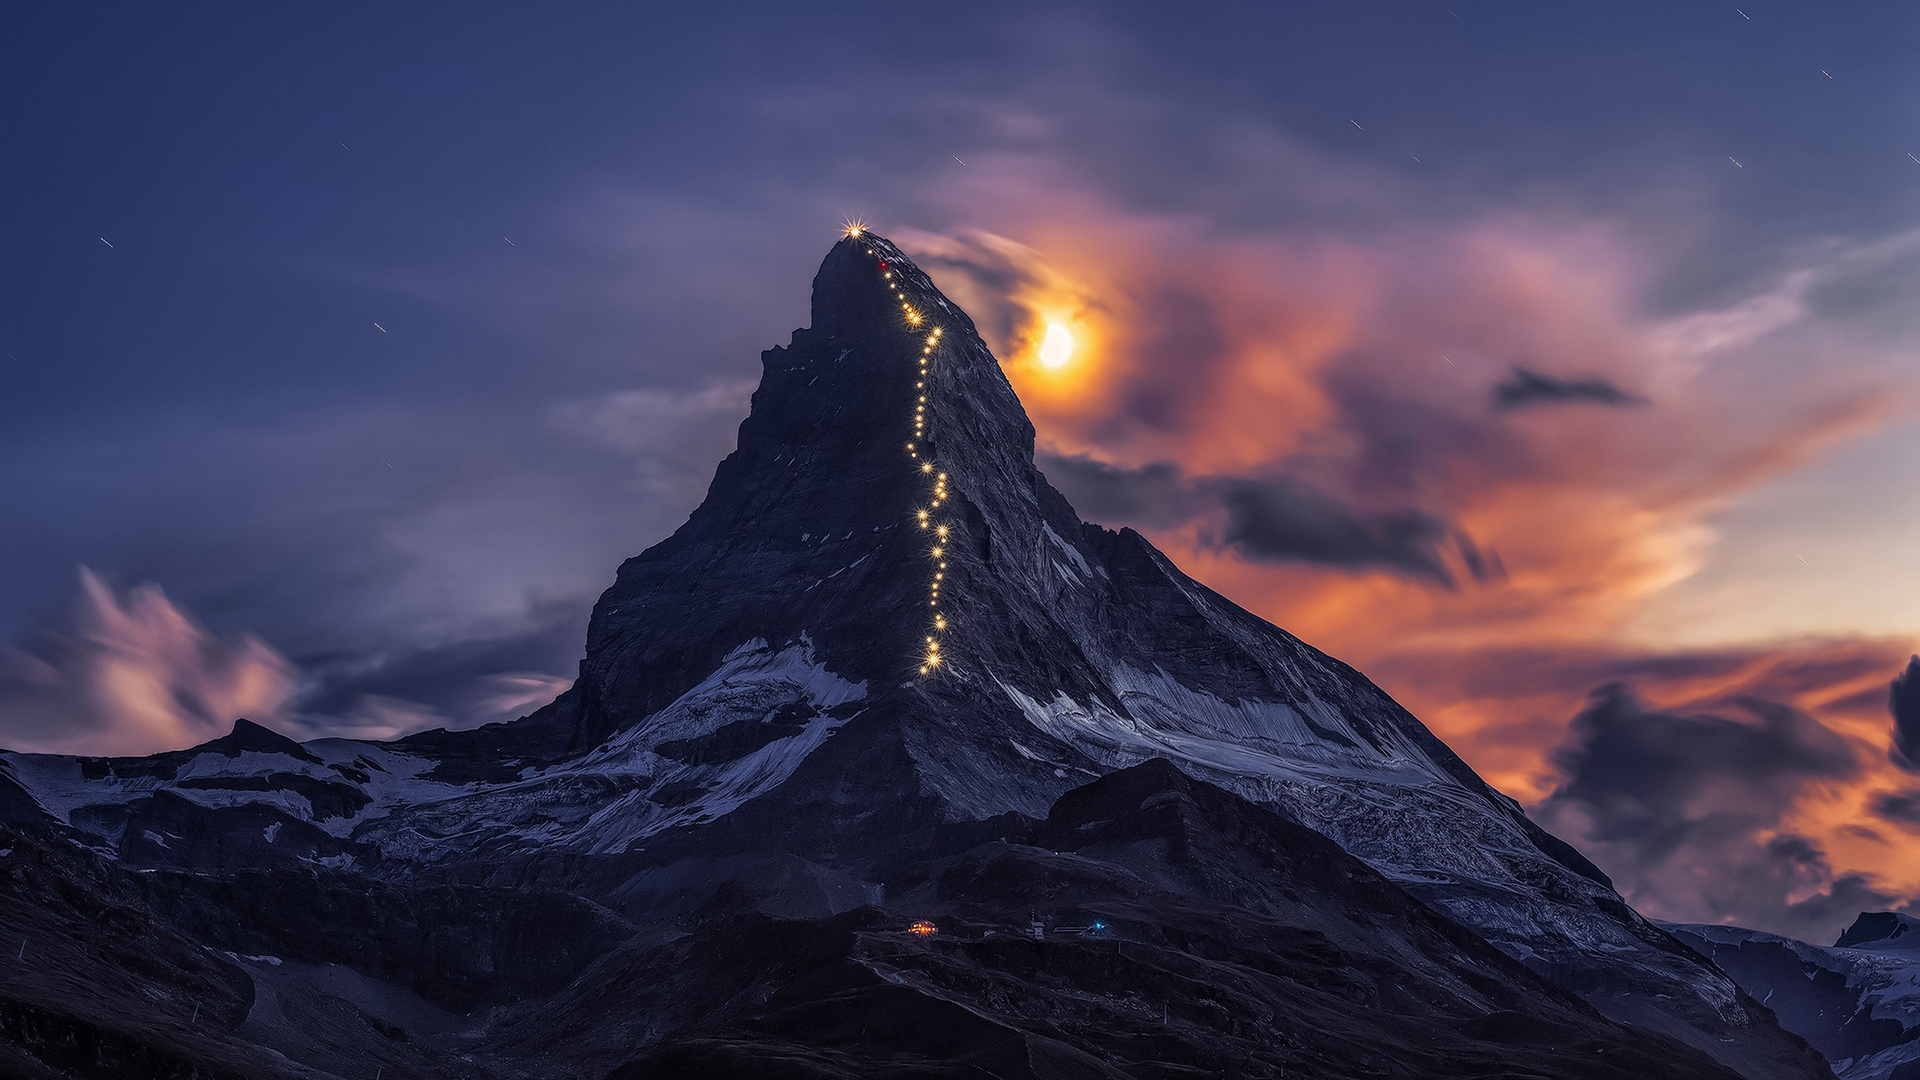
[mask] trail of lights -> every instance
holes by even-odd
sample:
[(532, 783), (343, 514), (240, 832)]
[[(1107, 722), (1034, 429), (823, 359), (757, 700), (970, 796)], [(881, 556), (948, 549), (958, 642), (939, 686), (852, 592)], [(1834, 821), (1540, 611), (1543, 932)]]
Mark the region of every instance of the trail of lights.
[[(914, 307), (884, 257), (871, 246), (865, 250), (875, 261), (881, 276), (900, 306), (902, 315), (911, 332), (922, 335), (912, 413), (911, 439), (905, 445), (917, 475), (928, 480), (930, 490), (927, 505), (914, 511), (914, 525), (931, 535), (926, 551), (930, 564), (928, 603), (931, 618), (920, 654), (920, 674), (929, 675), (949, 663), (943, 648), (950, 622), (941, 608), (941, 593), (947, 568), (946, 549), (953, 528), (940, 511), (949, 498), (948, 475), (942, 471), (926, 445), (933, 364), (944, 332), (940, 326), (927, 326), (927, 316)], [(855, 240), (866, 234), (864, 224), (849, 221), (844, 235)], [(922, 449), (930, 452), (923, 458)]]

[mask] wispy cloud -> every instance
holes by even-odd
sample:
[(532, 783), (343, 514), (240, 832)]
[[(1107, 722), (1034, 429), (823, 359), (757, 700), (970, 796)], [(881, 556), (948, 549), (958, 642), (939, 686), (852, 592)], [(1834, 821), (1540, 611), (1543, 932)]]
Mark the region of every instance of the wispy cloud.
[[(549, 673), (510, 670), (529, 650), (524, 631), (403, 652), (318, 660), (307, 672), (254, 634), (214, 634), (152, 583), (118, 591), (89, 569), (80, 569), (78, 597), (64, 622), (28, 645), (0, 647), (0, 747), (21, 751), (126, 756), (184, 748), (225, 734), (242, 717), (302, 739), (332, 735), (384, 740), (432, 727), (468, 727), (522, 716), (551, 701), (572, 681)], [(570, 643), (578, 631), (570, 605), (563, 622)], [(430, 704), (407, 694), (435, 698)]]
[(67, 627), (34, 652), (9, 647), (0, 652), (0, 739), (9, 749), (98, 754), (137, 754), (182, 747), (227, 733), (234, 719), (242, 716), (269, 724), (280, 720), (297, 687), (297, 672), (288, 660), (251, 634), (222, 638), (208, 631), (151, 584), (118, 593), (91, 570), (80, 569), (80, 593)]

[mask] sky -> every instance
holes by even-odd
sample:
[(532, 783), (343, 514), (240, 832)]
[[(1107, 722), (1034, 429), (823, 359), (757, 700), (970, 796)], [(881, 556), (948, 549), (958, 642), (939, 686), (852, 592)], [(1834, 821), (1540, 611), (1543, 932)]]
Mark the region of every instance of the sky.
[[(1826, 942), (1860, 910), (1903, 907), (1920, 889), (1920, 566), (1920, 304), (1919, 10), (1897, 3), (1450, 3), (807, 5), (12, 5), (0, 19), (0, 744), (22, 749), (135, 754), (203, 741), (243, 714), (295, 734), (377, 737), (519, 716), (564, 689), (581, 652), (586, 613), (617, 565), (684, 521), (731, 442), (767, 349), (805, 322), (811, 273), (850, 216), (901, 242), (975, 316), (1035, 419), (1044, 470), (1089, 520), (1140, 528), (1199, 579), (1372, 676), (1541, 822), (1580, 846), (1652, 918), (1737, 922)], [(1066, 327), (1077, 347), (1059, 369), (1036, 360), (1047, 325)]]

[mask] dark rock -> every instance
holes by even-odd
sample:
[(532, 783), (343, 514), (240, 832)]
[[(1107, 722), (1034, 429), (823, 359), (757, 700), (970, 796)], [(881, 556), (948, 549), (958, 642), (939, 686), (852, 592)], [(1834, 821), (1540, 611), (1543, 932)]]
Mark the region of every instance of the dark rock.
[(1913, 932), (1920, 929), (1920, 919), (1896, 912), (1863, 912), (1836, 940), (1834, 948), (1910, 948), (1920, 950), (1920, 935)]

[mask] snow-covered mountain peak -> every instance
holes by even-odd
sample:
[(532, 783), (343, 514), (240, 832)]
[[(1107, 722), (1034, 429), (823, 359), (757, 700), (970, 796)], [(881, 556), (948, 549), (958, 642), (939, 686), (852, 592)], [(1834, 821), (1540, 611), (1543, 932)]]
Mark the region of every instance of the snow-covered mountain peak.
[(885, 237), (865, 232), (836, 243), (813, 281), (812, 325), (763, 355), (763, 376), (735, 449), (718, 467), (706, 498), (675, 534), (625, 562), (594, 608), (575, 687), (529, 718), (468, 732), (428, 732), (389, 744), (264, 745), (253, 730), (230, 735), (250, 774), (213, 788), (92, 782), (77, 762), (11, 758), (0, 801), (58, 809), (58, 823), (145, 865), (224, 869), (250, 862), (314, 864), (400, 881), (560, 887), (667, 931), (719, 901), (818, 914), (881, 902), (918, 862), (967, 836), (1005, 836), (1090, 780), (1155, 759), (1330, 838), (1406, 891), (1616, 1018), (1649, 1026), (1764, 1080), (1821, 1075), (1711, 964), (1632, 912), (1590, 862), (1542, 830), (1366, 677), (1192, 580), (1141, 535), (1084, 523), (1034, 465), (1034, 427), (973, 322)]

